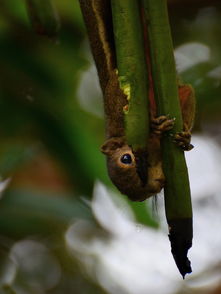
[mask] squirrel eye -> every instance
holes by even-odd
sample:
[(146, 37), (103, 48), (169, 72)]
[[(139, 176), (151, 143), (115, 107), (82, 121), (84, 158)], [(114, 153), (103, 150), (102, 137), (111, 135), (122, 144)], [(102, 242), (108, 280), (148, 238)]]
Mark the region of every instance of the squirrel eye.
[(132, 158), (130, 154), (125, 154), (120, 158), (122, 159), (120, 159), (122, 163), (127, 164), (131, 164), (132, 162)]

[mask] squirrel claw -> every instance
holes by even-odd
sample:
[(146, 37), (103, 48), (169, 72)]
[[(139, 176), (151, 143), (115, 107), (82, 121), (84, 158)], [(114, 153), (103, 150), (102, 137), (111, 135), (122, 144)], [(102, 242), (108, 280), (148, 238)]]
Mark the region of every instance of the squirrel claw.
[(163, 115), (156, 118), (152, 118), (151, 121), (151, 129), (152, 129), (154, 134), (160, 136), (161, 136), (163, 132), (168, 131), (172, 129), (174, 125), (174, 119), (169, 119), (168, 116), (165, 116)]
[(177, 145), (178, 146), (184, 151), (189, 151), (193, 149), (195, 147), (191, 144), (190, 143), (191, 137), (191, 133), (188, 131), (185, 131), (177, 133), (174, 135), (174, 140), (173, 140)]

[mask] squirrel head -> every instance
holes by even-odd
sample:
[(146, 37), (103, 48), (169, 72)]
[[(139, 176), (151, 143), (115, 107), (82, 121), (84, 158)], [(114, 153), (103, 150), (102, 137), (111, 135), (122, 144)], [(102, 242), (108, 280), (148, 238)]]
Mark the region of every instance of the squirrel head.
[(114, 184), (119, 190), (123, 194), (127, 195), (131, 201), (142, 201), (150, 197), (159, 193), (163, 186), (165, 181), (162, 169), (162, 164), (160, 159), (156, 159), (155, 157), (151, 158), (151, 154), (148, 154), (145, 161), (141, 154), (134, 154), (132, 148), (126, 144), (125, 139), (120, 137), (118, 138), (110, 138), (102, 145), (101, 150), (107, 157), (107, 162), (108, 172), (111, 179)]

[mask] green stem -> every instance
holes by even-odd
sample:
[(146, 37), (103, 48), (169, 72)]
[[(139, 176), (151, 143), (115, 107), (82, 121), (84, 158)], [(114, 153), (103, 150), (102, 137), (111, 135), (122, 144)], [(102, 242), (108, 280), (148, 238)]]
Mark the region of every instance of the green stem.
[(125, 112), (125, 122), (126, 138), (129, 145), (131, 145), (134, 151), (146, 148), (149, 131), (148, 97), (148, 78), (147, 69), (144, 52), (144, 44), (143, 40), (141, 19), (140, 17), (138, 1), (134, 0), (111, 0), (112, 7), (113, 21), (117, 60), (117, 65), (119, 76), (120, 86), (128, 98), (128, 108)]
[(34, 30), (39, 34), (46, 35), (50, 37), (53, 37), (57, 35), (59, 28), (59, 21), (58, 16), (52, 4), (51, 0), (26, 0), (28, 12), (29, 12), (29, 16), (33, 26)]
[(155, 98), (157, 103), (158, 115), (167, 115), (176, 119), (174, 127), (169, 136), (164, 136), (162, 140), (163, 158), (163, 168), (166, 179), (164, 191), (166, 215), (169, 228), (169, 239), (171, 243), (171, 250), (177, 266), (181, 274), (184, 278), (187, 273), (192, 273), (191, 264), (187, 257), (188, 250), (192, 245), (192, 213), (191, 198), (187, 168), (183, 151), (172, 142), (174, 133), (183, 131), (183, 125), (178, 93), (178, 89), (172, 41), (167, 11), (167, 5), (166, 0), (143, 0), (143, 4), (145, 9), (146, 20), (148, 25), (148, 32), (153, 81)]
[[(149, 24), (148, 27), (148, 33), (153, 77), (155, 97), (157, 103), (158, 115), (168, 115), (172, 118), (175, 118), (175, 124), (171, 133), (181, 132), (183, 129), (183, 125), (178, 93), (177, 78), (174, 58), (172, 41), (168, 17), (166, 0), (143, 0), (143, 4), (145, 9), (145, 14)], [(184, 155), (183, 151), (172, 142), (172, 136), (165, 136), (162, 141), (163, 149), (163, 160), (164, 172), (166, 177), (165, 194), (165, 202), (167, 219), (192, 218), (192, 213), (191, 199), (188, 174)]]
[(163, 168), (166, 179), (164, 191), (166, 215), (169, 228), (169, 237), (171, 244), (171, 250), (177, 266), (181, 274), (184, 278), (187, 273), (192, 273), (191, 264), (187, 257), (188, 250), (192, 245), (192, 238), (193, 234), (192, 223), (192, 210), (190, 190), (188, 174), (184, 155), (183, 151), (172, 142), (174, 133), (183, 131), (183, 124), (179, 101), (177, 80), (172, 41), (167, 11), (167, 5), (166, 0), (142, 0), (145, 10), (145, 14), (148, 27), (148, 32), (153, 81), (155, 98), (157, 105), (159, 115), (167, 115), (176, 119), (175, 124), (170, 136), (166, 136), (162, 139), (163, 157)]

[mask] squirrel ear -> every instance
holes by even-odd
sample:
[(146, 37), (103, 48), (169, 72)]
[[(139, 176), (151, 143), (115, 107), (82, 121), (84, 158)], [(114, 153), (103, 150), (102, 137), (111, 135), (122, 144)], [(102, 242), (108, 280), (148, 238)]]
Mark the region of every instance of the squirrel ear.
[(113, 137), (115, 138), (111, 138), (106, 141), (105, 142), (101, 147), (101, 152), (105, 154), (106, 155), (111, 155), (115, 149), (116, 150), (118, 148), (122, 147), (125, 143), (125, 142), (122, 137)]

